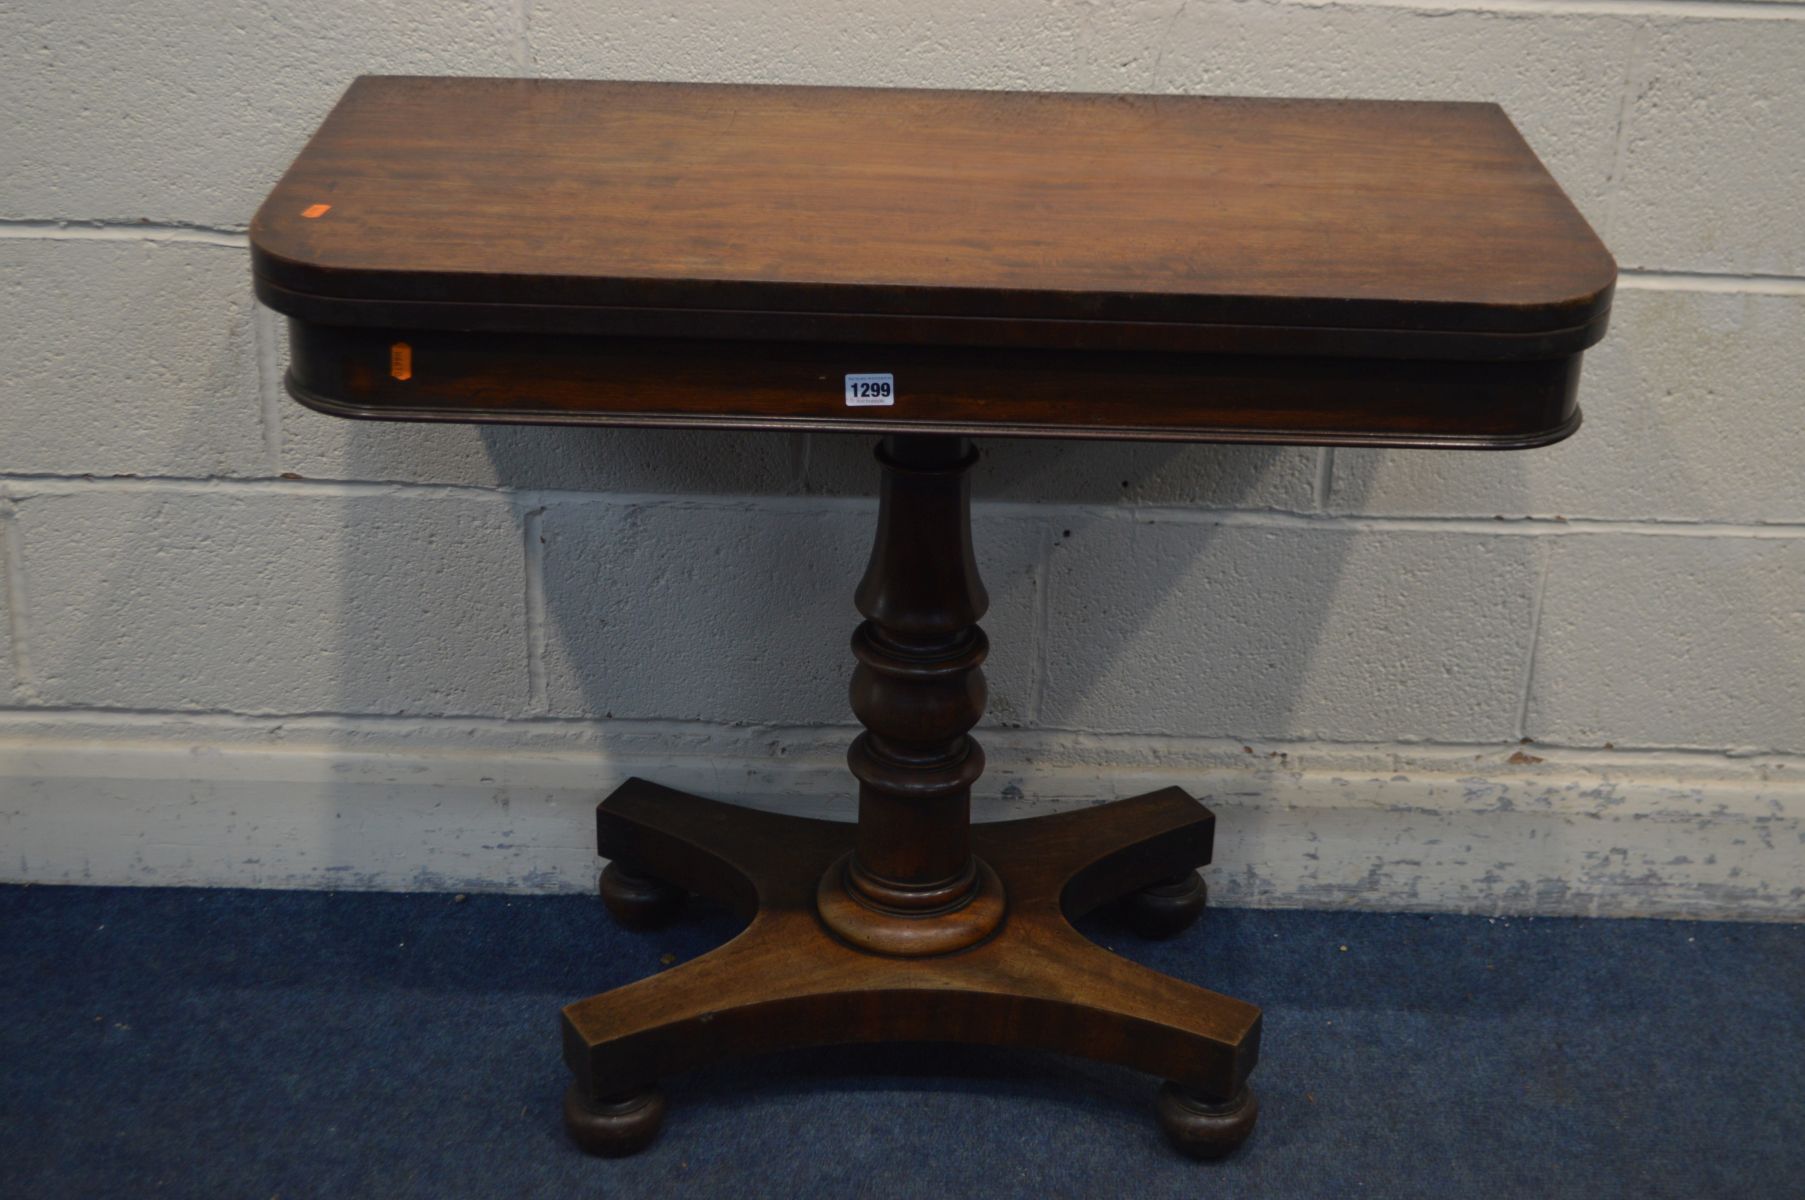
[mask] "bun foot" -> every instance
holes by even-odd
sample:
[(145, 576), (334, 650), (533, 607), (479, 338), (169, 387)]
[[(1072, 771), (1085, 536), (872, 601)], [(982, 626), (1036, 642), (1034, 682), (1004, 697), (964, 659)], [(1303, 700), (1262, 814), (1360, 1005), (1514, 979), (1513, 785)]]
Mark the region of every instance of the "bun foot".
[(1199, 873), (1193, 870), (1160, 882), (1122, 898), (1123, 911), (1133, 929), (1144, 938), (1165, 938), (1173, 936), (1191, 927), (1204, 912), (1207, 902), (1207, 886)]
[(660, 880), (632, 873), (611, 862), (600, 873), (599, 892), (607, 908), (619, 925), (630, 930), (651, 930), (668, 923), (682, 907), (687, 897), (683, 890)]
[(1238, 1148), (1254, 1130), (1258, 1114), (1258, 1100), (1245, 1085), (1226, 1103), (1213, 1103), (1194, 1096), (1175, 1082), (1165, 1082), (1159, 1092), (1156, 1105), (1160, 1125), (1171, 1143), (1184, 1154), (1199, 1160), (1213, 1160), (1225, 1157)]
[(567, 1132), (574, 1143), (585, 1152), (604, 1157), (621, 1157), (639, 1152), (653, 1141), (661, 1128), (666, 1106), (662, 1091), (653, 1085), (622, 1099), (606, 1102), (590, 1101), (577, 1083), (572, 1083), (564, 1097), (564, 1119)]

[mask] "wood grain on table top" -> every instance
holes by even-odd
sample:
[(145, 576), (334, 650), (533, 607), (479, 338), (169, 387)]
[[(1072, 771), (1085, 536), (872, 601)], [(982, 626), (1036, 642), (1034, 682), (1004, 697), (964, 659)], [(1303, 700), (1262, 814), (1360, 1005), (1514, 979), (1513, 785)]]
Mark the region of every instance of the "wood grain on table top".
[(258, 275), (281, 289), (349, 300), (787, 311), (1532, 334), (1602, 326), (1616, 272), (1611, 257), (1499, 107), (1487, 104), (1055, 94), (421, 77), (363, 77), (356, 81), (255, 217), (251, 237)]

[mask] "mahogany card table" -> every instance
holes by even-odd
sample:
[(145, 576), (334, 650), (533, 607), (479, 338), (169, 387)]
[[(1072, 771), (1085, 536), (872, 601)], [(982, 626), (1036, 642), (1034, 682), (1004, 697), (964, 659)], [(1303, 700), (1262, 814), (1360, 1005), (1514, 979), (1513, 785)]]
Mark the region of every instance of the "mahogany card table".
[(856, 597), (849, 707), (864, 729), (848, 750), (858, 818), (845, 824), (760, 812), (630, 778), (598, 805), (602, 898), (625, 926), (654, 926), (692, 892), (727, 901), (749, 921), (735, 939), (694, 961), (563, 1009), (567, 1130), (585, 1150), (616, 1155), (644, 1147), (663, 1123), (659, 1078), (735, 1055), (828, 1044), (925, 1041), (1034, 1047), (1129, 1066), (1164, 1080), (1154, 1109), (1176, 1147), (1200, 1158), (1229, 1153), (1253, 1130), (1259, 1008), (1132, 964), (1075, 932), (1072, 917), (1115, 903), (1148, 935), (1176, 935), (1203, 911), (1215, 818), (1177, 787), (1053, 816), (973, 825), (968, 796), (985, 762), (972, 730), (985, 710), (986, 605), (970, 531), (971, 435), (1521, 450), (1572, 434), (1581, 354), (1604, 334), (1616, 272), (1612, 258), (1500, 109), (1490, 104), (1248, 99), (370, 76), (356, 80), (255, 215), (250, 238), (257, 296), (291, 322), (290, 394), (320, 412), (359, 418), (861, 432), (879, 438), (876, 542)]

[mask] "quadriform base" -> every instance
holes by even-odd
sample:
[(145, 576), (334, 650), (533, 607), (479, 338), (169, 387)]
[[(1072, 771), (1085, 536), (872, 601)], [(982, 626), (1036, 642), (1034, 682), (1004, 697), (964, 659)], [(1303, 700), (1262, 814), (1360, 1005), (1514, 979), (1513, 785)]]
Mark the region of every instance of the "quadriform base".
[(1177, 787), (1055, 816), (972, 826), (968, 794), (984, 763), (970, 729), (983, 713), (985, 637), (975, 624), (987, 602), (971, 551), (967, 471), (975, 456), (960, 438), (894, 436), (878, 450), (884, 476), (876, 543), (856, 601), (867, 619), (854, 635), (853, 709), (866, 728), (847, 756), (860, 790), (858, 823), (821, 821), (740, 808), (631, 778), (599, 805), (602, 895), (623, 925), (651, 928), (693, 892), (727, 902), (750, 920), (735, 940), (683, 966), (568, 1006), (563, 1013), (565, 1059), (576, 1077), (565, 1100), (566, 1125), (577, 1144), (597, 1154), (627, 1154), (649, 1145), (665, 1115), (659, 1078), (737, 1055), (834, 1044), (927, 1040), (1050, 1050), (1140, 1069), (1167, 1080), (1155, 1110), (1175, 1146), (1200, 1159), (1228, 1154), (1251, 1133), (1258, 1108), (1246, 1084), (1257, 1058), (1261, 1014), (1256, 1007), (1165, 976), (1106, 951), (1075, 931), (1069, 919), (1121, 899), (1136, 927), (1156, 936), (1181, 932), (1203, 911), (1204, 891), (1195, 869), (1211, 861), (1214, 815)]
[[(1255, 1105), (1245, 1083), (1258, 1055), (1259, 1009), (1141, 966), (1100, 947), (1075, 930), (1069, 919), (1208, 863), (1215, 819), (1207, 808), (1177, 788), (1056, 815), (973, 826), (973, 850), (996, 871), (1008, 904), (1003, 919), (987, 939), (957, 952), (921, 958), (874, 954), (842, 942), (820, 918), (815, 900), (821, 877), (854, 845), (854, 825), (774, 814), (720, 803), (632, 778), (599, 806), (601, 851), (679, 889), (722, 900), (752, 917), (735, 939), (706, 955), (642, 981), (571, 1004), (563, 1012), (565, 1058), (575, 1075), (565, 1113), (576, 1142), (597, 1153), (628, 1153), (648, 1144), (664, 1114), (657, 1079), (738, 1055), (822, 1045), (900, 1041), (932, 1041), (1036, 1048), (1115, 1063), (1170, 1080), (1157, 1108), (1162, 1125), (1180, 1147), (1203, 1158), (1228, 1153), (1252, 1131)], [(616, 1130), (622, 1110), (639, 1118), (629, 1137)]]

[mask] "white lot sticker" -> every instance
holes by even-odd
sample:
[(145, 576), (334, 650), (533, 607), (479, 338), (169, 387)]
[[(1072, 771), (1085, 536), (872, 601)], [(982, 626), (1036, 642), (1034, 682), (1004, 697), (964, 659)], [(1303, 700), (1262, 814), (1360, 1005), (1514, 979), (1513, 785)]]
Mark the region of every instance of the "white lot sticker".
[(896, 393), (893, 375), (888, 373), (869, 373), (865, 374), (846, 374), (845, 379), (845, 402), (847, 406), (890, 406), (895, 403)]

